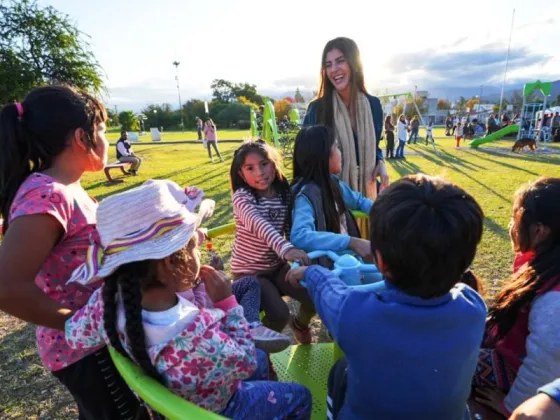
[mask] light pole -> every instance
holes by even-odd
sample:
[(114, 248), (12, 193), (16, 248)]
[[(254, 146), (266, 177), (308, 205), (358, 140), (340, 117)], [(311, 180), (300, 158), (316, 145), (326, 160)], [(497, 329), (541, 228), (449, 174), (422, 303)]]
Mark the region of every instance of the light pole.
[(180, 123), (182, 132), (184, 132), (183, 117), (182, 108), (182, 104), (180, 94), (179, 77), (179, 73), (178, 69), (181, 62), (175, 61), (172, 63), (176, 68), (176, 77), (178, 95), (179, 105), (180, 118), (181, 122)]

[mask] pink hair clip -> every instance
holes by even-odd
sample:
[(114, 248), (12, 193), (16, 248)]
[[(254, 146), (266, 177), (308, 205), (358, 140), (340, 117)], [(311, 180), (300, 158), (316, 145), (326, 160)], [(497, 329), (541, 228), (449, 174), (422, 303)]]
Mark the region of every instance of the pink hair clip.
[(16, 102), (15, 105), (17, 109), (18, 113), (18, 117), (21, 118), (23, 117), (24, 113), (23, 105), (19, 102)]

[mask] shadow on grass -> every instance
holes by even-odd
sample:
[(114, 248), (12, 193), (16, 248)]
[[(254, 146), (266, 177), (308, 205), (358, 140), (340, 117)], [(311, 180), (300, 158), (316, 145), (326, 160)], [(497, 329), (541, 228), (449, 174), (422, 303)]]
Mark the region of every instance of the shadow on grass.
[(476, 177), (472, 175), (472, 172), (478, 172), (478, 170), (470, 167), (476, 167), (487, 170), (482, 166), (474, 164), (458, 157), (452, 155), (445, 151), (440, 150), (440, 154), (436, 155), (432, 152), (422, 152), (418, 154), (424, 158), (439, 166), (448, 168), (461, 174), (470, 179), (504, 201), (510, 203), (509, 199), (505, 197), (497, 191), (491, 188), (481, 181)]
[(492, 232), (498, 236), (502, 239), (509, 242), (510, 238), (508, 229), (495, 222), (491, 217), (485, 217), (484, 221), (484, 225)]
[[(22, 327), (13, 329), (10, 333), (4, 336), (0, 342), (0, 382), (2, 391), (0, 395), (0, 418), (49, 418), (53, 419), (76, 418), (76, 413), (68, 416), (62, 414), (63, 410), (68, 413), (68, 407), (74, 407), (74, 400), (61, 384), (49, 373), (44, 368), (37, 354), (35, 343), (35, 326), (28, 324), (18, 324)], [(3, 417), (4, 413), (8, 417)]]
[[(487, 156), (482, 156), (483, 151), (479, 150), (476, 152), (469, 150), (465, 150), (462, 152), (477, 158), (493, 163), (500, 165), (509, 169), (517, 170), (525, 172), (529, 174), (538, 176), (539, 174), (526, 169), (519, 166), (513, 165), (496, 159), (492, 159)], [(499, 154), (492, 154), (497, 157)], [(507, 155), (503, 155), (503, 157), (507, 157)]]
[(416, 174), (421, 172), (420, 167), (415, 164), (403, 159), (392, 159), (388, 161), (401, 177), (412, 174)]
[(543, 155), (529, 154), (505, 153), (497, 150), (495, 151), (487, 149), (480, 149), (480, 148), (476, 150), (480, 153), (503, 158), (508, 159), (525, 161), (529, 160), (537, 162), (544, 163), (556, 164), (556, 165), (560, 164), (560, 158), (556, 155)]

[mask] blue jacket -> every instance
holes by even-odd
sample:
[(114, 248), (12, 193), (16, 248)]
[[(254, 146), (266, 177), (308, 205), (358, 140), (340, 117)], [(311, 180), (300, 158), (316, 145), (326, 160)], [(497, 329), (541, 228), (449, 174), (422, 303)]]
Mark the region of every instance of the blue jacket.
[[(377, 144), (376, 145), (376, 160), (383, 160), (383, 154), (379, 144), (382, 135), (383, 123), (383, 111), (380, 100), (377, 97), (367, 94), (371, 109), (375, 130)], [(320, 98), (311, 102), (308, 107), (303, 124), (305, 126), (309, 126), (318, 124), (317, 117), (317, 112), (318, 104), (323, 100)], [(357, 136), (354, 132), (354, 138), (356, 150), (356, 156), (359, 160), (358, 151)]]
[[(329, 250), (335, 252), (340, 252), (348, 249), (350, 242), (350, 236), (343, 234), (328, 232), (321, 232), (316, 230), (315, 214), (312, 203), (301, 193), (296, 196), (294, 206), (290, 236), (291, 243), (297, 248), (309, 252), (319, 250)], [(335, 177), (339, 184), (343, 200), (347, 208), (351, 210), (360, 210), (368, 214), (373, 204), (373, 201), (365, 197), (360, 193), (354, 191), (345, 183)]]
[(555, 400), (560, 404), (560, 378), (559, 378), (554, 381), (540, 388), (538, 391), (544, 393), (548, 395)]
[(438, 298), (423, 299), (406, 294), (386, 281), (386, 289), (375, 292), (360, 291), (347, 286), (343, 281), (323, 267), (312, 266), (306, 270), (305, 279), (309, 293), (324, 324), (345, 354), (348, 362), (346, 398), (339, 419), (344, 420), (380, 419), (389, 420), (411, 419), (416, 420), (460, 420), (468, 418), (467, 402), (483, 336), (487, 311), (484, 301), (474, 290), (463, 284), (458, 284), (448, 293)]

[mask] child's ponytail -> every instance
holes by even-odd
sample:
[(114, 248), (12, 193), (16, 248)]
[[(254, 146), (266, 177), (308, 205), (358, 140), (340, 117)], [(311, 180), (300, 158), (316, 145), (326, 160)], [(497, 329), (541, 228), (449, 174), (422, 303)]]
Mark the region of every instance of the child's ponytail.
[(94, 127), (107, 119), (106, 110), (101, 103), (89, 95), (64, 86), (50, 86), (35, 89), (28, 94), (23, 102), (4, 106), (0, 111), (0, 211), (4, 221), (4, 234), (8, 227), (9, 214), (12, 203), (20, 186), (31, 173), (48, 169), (52, 164), (54, 159), (64, 150), (71, 135), (77, 128), (82, 128), (87, 135), (89, 148), (95, 147)]
[[(22, 117), (15, 103), (4, 106), (0, 113), (0, 211), (4, 218), (4, 226), (7, 226), (7, 221), (10, 208), (18, 189), (21, 184), (31, 172), (30, 164), (35, 164), (35, 162), (31, 163), (31, 152), (23, 132), (22, 121)], [(19, 104), (20, 109), (23, 109), (23, 105)]]
[(146, 349), (146, 338), (142, 320), (142, 287), (156, 287), (161, 285), (153, 275), (153, 260), (144, 260), (126, 264), (120, 267), (112, 274), (105, 278), (103, 287), (104, 317), (104, 327), (112, 347), (125, 356), (129, 357), (122, 345), (118, 333), (118, 319), (117, 310), (119, 297), (121, 298), (125, 313), (125, 334), (134, 362), (138, 364), (146, 374), (163, 384), (163, 378), (152, 363)]

